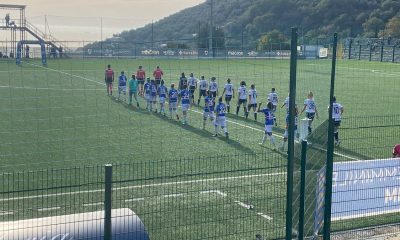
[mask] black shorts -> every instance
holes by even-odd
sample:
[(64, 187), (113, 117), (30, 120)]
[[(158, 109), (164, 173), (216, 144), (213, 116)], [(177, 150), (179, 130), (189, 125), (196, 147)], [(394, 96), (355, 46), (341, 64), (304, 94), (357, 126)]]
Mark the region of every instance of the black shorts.
[(217, 96), (217, 92), (211, 92), (211, 96), (214, 98), (218, 97)]
[(306, 112), (306, 117), (309, 119), (314, 120), (315, 114), (316, 113), (310, 113)]
[(341, 124), (341, 120), (337, 121), (334, 121), (334, 125), (335, 127), (339, 127)]
[(193, 96), (194, 93), (196, 88), (195, 86), (189, 86), (189, 90), (192, 96)]
[(160, 85), (161, 81), (161, 79), (155, 79), (155, 83), (156, 85)]
[(200, 98), (202, 96), (206, 97), (204, 96), (207, 96), (207, 91), (205, 90), (200, 90), (199, 94)]
[(144, 85), (144, 79), (136, 79), (138, 80), (138, 84), (143, 85)]
[(232, 95), (226, 95), (225, 97), (225, 101), (228, 102), (232, 100)]
[(247, 103), (247, 99), (239, 99), (238, 101), (238, 105), (245, 104)]
[(249, 104), (248, 107), (251, 108), (252, 108), (256, 109), (257, 107), (257, 103), (255, 104)]

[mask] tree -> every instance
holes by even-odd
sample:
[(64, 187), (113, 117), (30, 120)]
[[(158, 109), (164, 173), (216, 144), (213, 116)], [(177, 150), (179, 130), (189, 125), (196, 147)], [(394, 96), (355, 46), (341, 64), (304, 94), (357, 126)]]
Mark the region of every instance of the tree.
[(368, 37), (373, 37), (377, 38), (378, 36), (379, 31), (381, 30), (385, 27), (385, 23), (380, 19), (376, 17), (373, 17), (369, 19), (363, 24), (364, 30), (365, 32), (369, 32), (374, 34), (374, 36), (370, 36)]
[(286, 49), (287, 47), (287, 38), (284, 34), (277, 30), (273, 30), (261, 36), (258, 42), (257, 49), (257, 50), (261, 51), (269, 49), (270, 50), (276, 50), (281, 49), (279, 50)]
[(400, 17), (396, 16), (396, 17), (391, 18), (386, 25), (385, 32), (386, 35), (392, 37), (396, 38), (400, 38)]
[[(217, 49), (226, 47), (225, 46), (225, 33), (223, 28), (221, 27), (215, 27), (214, 26), (213, 31), (212, 47)], [(201, 27), (200, 26), (200, 31), (197, 36), (197, 42), (198, 48), (203, 48), (208, 49), (209, 47), (209, 24), (206, 24)]]

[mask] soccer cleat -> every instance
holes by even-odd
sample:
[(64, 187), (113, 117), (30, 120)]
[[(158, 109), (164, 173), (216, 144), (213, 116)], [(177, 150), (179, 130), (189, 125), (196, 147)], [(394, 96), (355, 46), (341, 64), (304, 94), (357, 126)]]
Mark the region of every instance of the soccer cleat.
[(226, 139), (227, 138), (229, 138), (229, 133), (227, 131), (225, 134)]
[(218, 137), (218, 134), (214, 134), (211, 136), (215, 137)]
[(181, 120), (180, 119), (178, 115), (176, 115), (177, 121)]
[(261, 143), (257, 143), (262, 146), (263, 145), (265, 144), (263, 142), (259, 142)]

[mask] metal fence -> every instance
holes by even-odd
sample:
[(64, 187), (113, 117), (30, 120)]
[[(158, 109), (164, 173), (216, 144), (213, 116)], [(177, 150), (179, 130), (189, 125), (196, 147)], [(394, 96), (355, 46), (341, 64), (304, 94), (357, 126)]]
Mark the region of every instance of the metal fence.
[(285, 157), (277, 153), (267, 152), (266, 153), (233, 155), (179, 159), (172, 161), (150, 161), (108, 166), (81, 167), (66, 169), (55, 169), (31, 172), (24, 172), (1, 174), (0, 210), (0, 239), (23, 239), (27, 236), (40, 238), (44, 236), (49, 236), (39, 223), (45, 225), (50, 232), (79, 239), (88, 239), (90, 234), (107, 235), (107, 211), (112, 222), (111, 239), (124, 239), (118, 234), (138, 234), (137, 222), (129, 219), (133, 216), (145, 225), (140, 232), (146, 232), (151, 239), (230, 239), (234, 236), (244, 239), (275, 239), (284, 238), (286, 186)]

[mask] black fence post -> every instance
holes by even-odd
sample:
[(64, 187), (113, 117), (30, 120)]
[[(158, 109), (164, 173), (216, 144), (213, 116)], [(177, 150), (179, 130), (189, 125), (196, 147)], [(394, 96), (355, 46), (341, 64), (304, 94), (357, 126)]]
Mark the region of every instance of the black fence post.
[(112, 240), (112, 233), (111, 226), (112, 228), (111, 222), (112, 218), (111, 214), (112, 206), (112, 165), (108, 164), (106, 165), (105, 166), (105, 188), (104, 205), (104, 209), (105, 213), (104, 218), (104, 240)]
[(306, 140), (302, 140), (301, 157), (301, 168), (300, 175), (301, 173), (300, 180), (300, 192), (299, 221), (299, 228), (298, 232), (299, 232), (298, 238), (299, 240), (303, 240), (304, 238), (304, 227), (305, 203), (305, 190), (306, 172), (306, 168), (307, 148), (307, 142)]
[(286, 215), (286, 240), (292, 240), (293, 218), (293, 181), (294, 159), (294, 138), (295, 116), (295, 110), (296, 88), (296, 82), (297, 60), (297, 44), (298, 32), (297, 28), (292, 28), (291, 39), (291, 46), (290, 69), (290, 81), (289, 104), (289, 118), (288, 151), (287, 176), (287, 192)]
[(396, 46), (393, 46), (392, 51), (392, 63), (396, 62), (395, 61), (395, 50)]
[(351, 59), (352, 49), (352, 45), (353, 41), (351, 38), (349, 42), (349, 48), (348, 57), (349, 61)]
[(372, 45), (370, 45), (369, 50), (369, 61), (372, 61)]
[(329, 117), (328, 137), (327, 146), (327, 151), (326, 174), (326, 185), (324, 211), (324, 217), (323, 240), (330, 240), (331, 218), (332, 193), (333, 162), (334, 142), (334, 123), (332, 119), (332, 115), (334, 92), (335, 77), (336, 67), (336, 63), (337, 41), (337, 33), (335, 33), (334, 37), (332, 61), (331, 78), (330, 94)]
[(362, 46), (360, 43), (359, 48), (358, 60), (361, 60), (361, 56)]
[(381, 45), (380, 58), (380, 62), (383, 62), (384, 46), (384, 42), (382, 39)]

